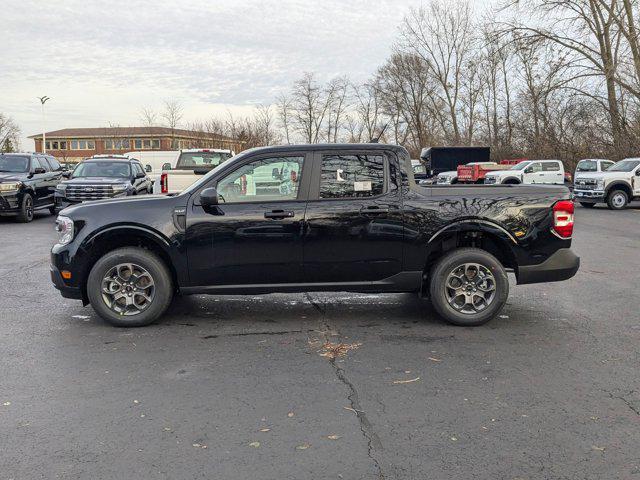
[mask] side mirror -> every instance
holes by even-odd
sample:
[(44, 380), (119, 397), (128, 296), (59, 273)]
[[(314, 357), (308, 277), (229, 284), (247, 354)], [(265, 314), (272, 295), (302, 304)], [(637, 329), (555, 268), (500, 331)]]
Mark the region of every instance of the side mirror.
[(149, 173), (152, 172), (152, 166), (148, 164), (146, 165), (145, 166), (145, 172)]
[(218, 206), (218, 193), (215, 187), (209, 187), (201, 191), (200, 196), (200, 202), (202, 206), (205, 210), (209, 210), (214, 209)]
[(63, 170), (62, 175), (62, 177), (67, 179), (71, 178), (72, 174), (72, 171), (67, 170)]
[(164, 163), (162, 166), (162, 170), (171, 170), (172, 168), (170, 163)]
[(640, 169), (638, 170), (637, 170), (635, 175), (638, 176), (640, 176)]
[(36, 174), (42, 174), (46, 173), (46, 170), (42, 167), (36, 167), (33, 173)]
[(204, 175), (208, 174), (211, 170), (206, 168), (195, 168), (194, 170), (194, 174), (197, 175)]
[(136, 179), (145, 178), (146, 176), (147, 175), (143, 172), (138, 172), (135, 177)]
[(532, 173), (533, 171), (533, 167), (528, 167), (525, 169), (525, 173)]

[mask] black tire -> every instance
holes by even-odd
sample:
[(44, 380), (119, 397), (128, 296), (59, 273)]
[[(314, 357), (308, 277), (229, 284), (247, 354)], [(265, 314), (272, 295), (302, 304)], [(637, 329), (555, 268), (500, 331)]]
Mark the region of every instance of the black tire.
[(58, 210), (57, 209), (55, 206), (51, 206), (53, 207), (49, 207), (49, 211), (51, 215), (56, 215)]
[[(171, 276), (165, 263), (155, 254), (145, 249), (134, 247), (126, 247), (109, 252), (99, 259), (91, 270), (87, 282), (87, 295), (93, 308), (105, 321), (114, 326), (121, 327), (139, 327), (149, 325), (158, 319), (168, 308), (173, 298), (173, 288)], [(102, 288), (103, 279), (116, 265), (130, 263), (140, 266), (146, 270), (152, 278), (154, 283), (154, 294), (150, 303), (145, 309), (133, 315), (120, 314), (109, 307), (103, 297)]]
[(34, 211), (33, 198), (31, 194), (25, 193), (23, 196), (19, 211), (16, 217), (16, 221), (19, 223), (28, 223), (32, 221), (34, 216)]
[[(459, 326), (479, 326), (494, 318), (502, 309), (508, 297), (509, 291), (509, 284), (506, 272), (503, 266), (494, 256), (483, 250), (475, 248), (459, 248), (448, 253), (438, 260), (431, 270), (429, 290), (431, 302), (439, 315), (449, 323)], [(477, 264), (483, 267), (493, 275), (495, 288), (494, 295), (485, 307), (478, 312), (466, 313), (458, 310), (451, 305), (447, 299), (447, 295), (450, 290), (446, 288), (448, 276), (466, 263)]]
[(622, 190), (617, 189), (610, 192), (607, 197), (607, 204), (610, 210), (622, 210), (626, 208), (629, 202), (628, 194)]
[(580, 205), (585, 208), (591, 208), (595, 207), (595, 203), (592, 203), (580, 202)]

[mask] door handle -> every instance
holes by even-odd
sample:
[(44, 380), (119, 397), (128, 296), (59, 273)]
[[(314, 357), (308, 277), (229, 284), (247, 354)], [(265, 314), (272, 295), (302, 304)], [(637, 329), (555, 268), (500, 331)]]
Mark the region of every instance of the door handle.
[(272, 211), (264, 213), (264, 217), (270, 219), (272, 219), (293, 218), (295, 214), (293, 211), (275, 210)]
[(363, 206), (360, 210), (361, 213), (370, 214), (387, 213), (390, 211), (389, 207), (382, 207), (374, 205), (369, 205), (371, 206)]

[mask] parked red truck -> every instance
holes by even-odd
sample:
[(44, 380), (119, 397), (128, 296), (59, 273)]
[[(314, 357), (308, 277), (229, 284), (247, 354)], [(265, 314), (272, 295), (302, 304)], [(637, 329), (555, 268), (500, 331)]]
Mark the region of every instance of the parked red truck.
[(502, 160), (499, 164), (495, 162), (485, 162), (466, 165), (460, 165), (457, 169), (458, 175), (457, 177), (458, 183), (483, 183), (486, 173), (492, 171), (509, 169), (511, 166), (517, 164), (524, 159), (517, 159), (515, 160)]

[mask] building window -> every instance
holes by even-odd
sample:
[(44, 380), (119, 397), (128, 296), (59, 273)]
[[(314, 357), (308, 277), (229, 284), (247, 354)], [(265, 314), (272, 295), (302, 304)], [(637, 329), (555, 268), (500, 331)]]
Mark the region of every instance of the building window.
[(47, 150), (66, 150), (67, 148), (67, 141), (45, 141), (45, 146)]
[(114, 139), (112, 140), (105, 140), (104, 142), (104, 146), (106, 150), (124, 150), (129, 149), (129, 140), (127, 139)]
[(73, 140), (70, 142), (71, 146), (71, 150), (95, 150), (95, 141), (93, 140)]
[(134, 139), (134, 149), (139, 150), (160, 149), (160, 139)]

